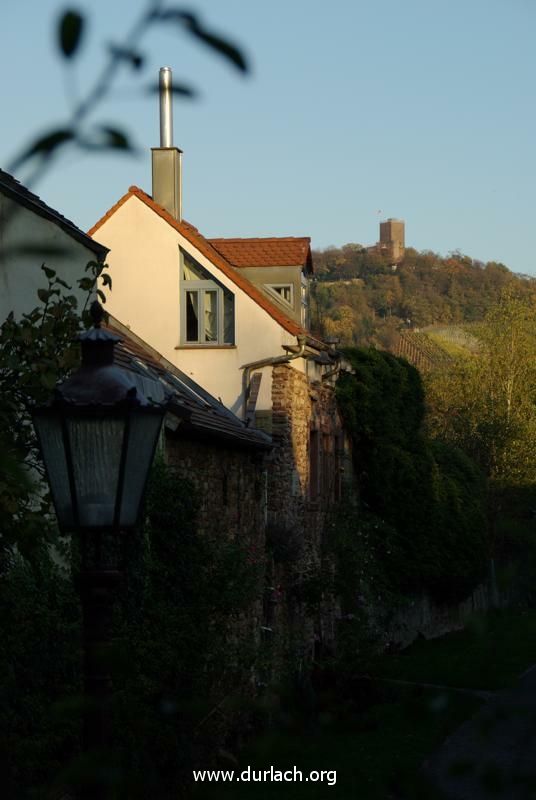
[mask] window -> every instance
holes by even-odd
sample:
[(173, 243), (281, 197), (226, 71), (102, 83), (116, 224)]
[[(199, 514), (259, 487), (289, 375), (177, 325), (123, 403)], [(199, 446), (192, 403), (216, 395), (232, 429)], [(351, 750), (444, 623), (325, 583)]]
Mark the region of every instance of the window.
[(301, 324), (307, 328), (309, 323), (308, 314), (308, 284), (307, 280), (302, 273), (301, 280)]
[(181, 345), (213, 345), (234, 344), (234, 295), (215, 279), (188, 254), (181, 250), (180, 280), (181, 302), (180, 307)]
[(266, 288), (274, 294), (281, 300), (286, 304), (293, 308), (294, 307), (293, 292), (293, 284), (265, 284)]

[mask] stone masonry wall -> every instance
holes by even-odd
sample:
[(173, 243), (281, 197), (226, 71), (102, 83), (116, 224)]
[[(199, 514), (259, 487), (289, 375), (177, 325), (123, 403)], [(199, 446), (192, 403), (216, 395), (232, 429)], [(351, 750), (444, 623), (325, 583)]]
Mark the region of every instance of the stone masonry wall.
[(166, 461), (177, 470), (178, 478), (184, 478), (191, 482), (199, 499), (198, 530), (201, 535), (220, 536), (241, 539), (264, 548), (266, 513), (266, 474), (262, 457), (245, 450), (221, 447), (216, 444), (190, 440), (168, 434), (166, 438)]
[(303, 374), (286, 364), (273, 367), (271, 430), (274, 448), (268, 471), (268, 539), (274, 536), (279, 544), (271, 569), (265, 617), (267, 636), (271, 638), (273, 664), (291, 663), (298, 672), (311, 658), (317, 645), (333, 638), (335, 628), (334, 619), (337, 611), (333, 603), (323, 601), (322, 612), (319, 593), (323, 535), (327, 515), (338, 499), (340, 491), (339, 483), (342, 464), (343, 434), (333, 386), (311, 381)]
[[(259, 652), (262, 643), (263, 605), (265, 578), (263, 568), (266, 543), (266, 473), (265, 456), (247, 450), (221, 446), (216, 443), (189, 440), (167, 432), (166, 438), (165, 455), (167, 463), (176, 469), (178, 480), (187, 479), (193, 486), (200, 505), (197, 519), (199, 535), (214, 538), (223, 537), (240, 541), (246, 549), (248, 560), (258, 572), (258, 584), (256, 595), (249, 608), (240, 613), (240, 619), (234, 618), (229, 622), (228, 641), (233, 645), (229, 651)], [(236, 688), (243, 692), (255, 691), (254, 687), (260, 678), (257, 673), (250, 672), (242, 685)]]

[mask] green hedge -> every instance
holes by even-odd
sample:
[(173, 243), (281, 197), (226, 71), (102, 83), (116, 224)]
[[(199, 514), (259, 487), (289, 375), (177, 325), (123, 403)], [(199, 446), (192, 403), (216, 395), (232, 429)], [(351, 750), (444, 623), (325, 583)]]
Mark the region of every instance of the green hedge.
[[(223, 713), (210, 713), (224, 698), (249, 685), (255, 653), (251, 617), (246, 612), (261, 593), (262, 568), (248, 542), (230, 540), (223, 530), (219, 539), (202, 538), (197, 531), (197, 501), (192, 486), (161, 463), (156, 464), (151, 477), (145, 531), (126, 540), (126, 583), (116, 605), (116, 638), (112, 668), (114, 676), (113, 727), (114, 751), (111, 755), (110, 781), (115, 785), (118, 800), (179, 798), (194, 765), (209, 766), (237, 720), (230, 696)], [(32, 560), (4, 551), (0, 579), (0, 749), (2, 768), (2, 796), (10, 800), (49, 800), (51, 789), (76, 785), (88, 767), (81, 755), (82, 688), (80, 607), (71, 575), (57, 566), (48, 549), (43, 547)]]
[[(359, 507), (353, 526), (357, 530), (362, 516), (372, 526), (367, 536), (381, 555), (381, 571), (392, 591), (409, 594), (425, 590), (441, 601), (453, 601), (466, 597), (485, 574), (486, 555), (484, 482), (476, 466), (458, 449), (426, 439), (422, 432), (424, 413), (424, 392), (418, 371), (406, 362), (387, 353), (371, 349), (352, 349), (344, 352), (354, 371), (342, 373), (337, 385), (337, 396), (340, 409), (353, 441), (353, 457), (359, 485)], [(351, 537), (352, 524), (346, 521), (347, 537)]]

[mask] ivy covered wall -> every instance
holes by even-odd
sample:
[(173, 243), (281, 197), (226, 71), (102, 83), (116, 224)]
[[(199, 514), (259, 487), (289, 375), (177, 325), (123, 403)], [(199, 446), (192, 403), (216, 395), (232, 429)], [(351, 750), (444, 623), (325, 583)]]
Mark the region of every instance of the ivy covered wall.
[[(418, 371), (406, 362), (388, 353), (371, 349), (352, 349), (344, 353), (353, 369), (342, 374), (337, 385), (339, 407), (353, 442), (353, 457), (359, 491), (358, 503), (351, 515), (358, 521), (354, 528), (367, 527), (366, 548), (390, 589), (407, 595), (425, 590), (438, 601), (451, 602), (463, 599), (484, 577), (488, 555), (486, 538), (485, 489), (483, 478), (477, 467), (459, 449), (428, 439), (423, 432), (424, 410), (424, 392)], [(353, 535), (346, 511), (344, 549), (354, 548), (360, 555), (364, 545)]]

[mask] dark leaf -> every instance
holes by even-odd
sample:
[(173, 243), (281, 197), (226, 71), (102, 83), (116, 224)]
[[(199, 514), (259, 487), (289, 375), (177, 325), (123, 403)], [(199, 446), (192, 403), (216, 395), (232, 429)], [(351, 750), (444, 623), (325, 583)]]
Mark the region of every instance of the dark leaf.
[(41, 268), (44, 272), (47, 278), (51, 279), (52, 278), (56, 275), (55, 271), (47, 267), (43, 264)]
[(55, 386), (57, 382), (57, 377), (56, 373), (52, 372), (45, 372), (41, 374), (40, 379), (41, 384), (48, 390), (52, 390)]
[(84, 19), (78, 11), (70, 10), (64, 13), (60, 21), (58, 31), (59, 45), (63, 55), (67, 58), (71, 58), (77, 50), (80, 43), (84, 27)]
[(226, 39), (206, 29), (200, 22), (198, 17), (194, 13), (171, 9), (155, 13), (154, 18), (164, 21), (174, 21), (180, 24), (195, 37), (211, 48), (218, 52), (230, 61), (236, 68), (245, 73), (249, 71), (249, 67), (245, 58), (241, 51), (233, 44)]
[(106, 303), (106, 297), (103, 291), (99, 289), (97, 289), (97, 294), (101, 302), (104, 304)]
[(56, 277), (56, 278), (55, 282), (59, 285), (63, 287), (68, 290), (72, 290), (72, 286), (68, 285), (65, 281), (61, 279)]
[(102, 282), (103, 286), (109, 286), (110, 290), (112, 289), (112, 281), (111, 276), (107, 273), (106, 273), (102, 275)]
[(246, 73), (249, 69), (244, 57), (237, 47), (236, 47), (220, 37), (201, 30), (194, 29), (190, 29), (193, 34), (211, 48), (219, 52), (226, 57), (241, 71)]
[[(198, 90), (192, 87), (185, 84), (174, 84), (171, 88), (172, 94), (193, 99), (194, 98), (199, 96)], [(146, 88), (147, 93), (155, 94), (159, 93), (159, 84), (152, 84)]]
[(140, 70), (144, 63), (144, 57), (138, 52), (132, 49), (123, 47), (119, 45), (110, 44), (110, 50), (114, 57), (127, 62), (136, 70)]
[(16, 170), (26, 161), (33, 156), (40, 155), (47, 157), (60, 146), (73, 139), (74, 135), (73, 131), (69, 129), (59, 129), (47, 134), (38, 139), (24, 151), (11, 163), (10, 168), (12, 172)]
[(102, 131), (106, 136), (108, 141), (107, 146), (114, 149), (132, 150), (133, 149), (126, 135), (120, 130), (112, 127), (102, 126)]
[(92, 135), (84, 137), (78, 137), (77, 142), (83, 149), (95, 151), (111, 150), (121, 150), (134, 152), (135, 149), (124, 132), (116, 128), (104, 125), (100, 125)]
[(49, 290), (42, 289), (38, 289), (37, 292), (38, 297), (42, 302), (46, 303), (50, 297), (51, 293)]

